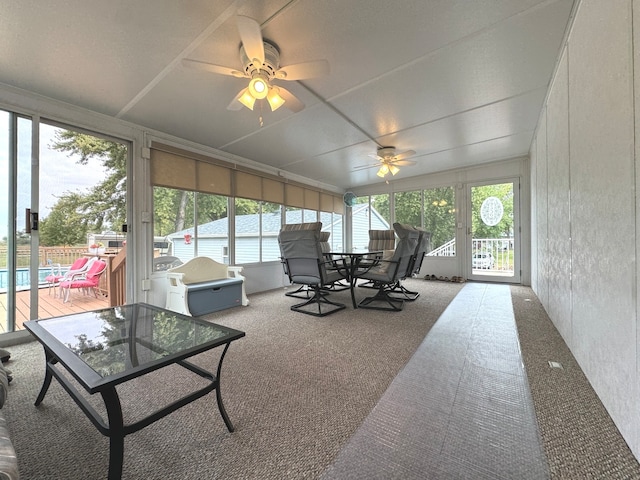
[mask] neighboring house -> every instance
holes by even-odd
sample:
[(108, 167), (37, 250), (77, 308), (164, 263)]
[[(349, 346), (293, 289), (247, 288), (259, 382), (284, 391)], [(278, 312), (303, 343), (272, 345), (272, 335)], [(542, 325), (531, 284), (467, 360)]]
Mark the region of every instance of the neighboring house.
[[(281, 227), (281, 215), (279, 211), (262, 215), (262, 225), (260, 225), (260, 214), (239, 215), (235, 217), (236, 264), (244, 264), (262, 261), (279, 260), (280, 252), (277, 237)], [(167, 235), (166, 239), (169, 243), (169, 254), (179, 258), (184, 262), (196, 256), (206, 256), (225, 264), (229, 264), (229, 226), (227, 217), (197, 226), (196, 228), (189, 228)], [(366, 249), (368, 244), (369, 216), (369, 205), (364, 204), (353, 206), (353, 248)], [(320, 211), (320, 220), (322, 224), (322, 230), (331, 232), (329, 241), (333, 250), (343, 249), (343, 216)], [(388, 229), (389, 225), (376, 210), (372, 208), (371, 229)], [(286, 211), (286, 224), (302, 223), (302, 210)], [(260, 242), (260, 231), (262, 231), (262, 242)]]

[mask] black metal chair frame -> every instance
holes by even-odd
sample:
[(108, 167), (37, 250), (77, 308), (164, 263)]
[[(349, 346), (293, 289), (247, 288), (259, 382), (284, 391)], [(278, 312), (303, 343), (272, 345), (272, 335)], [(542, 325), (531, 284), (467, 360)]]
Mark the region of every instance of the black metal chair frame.
[[(326, 316), (339, 310), (346, 308), (345, 304), (334, 302), (327, 298), (330, 294), (323, 283), (321, 278), (322, 264), (325, 263), (317, 259), (303, 258), (285, 258), (289, 271), (292, 267), (294, 271), (299, 267), (305, 269), (314, 268), (312, 262), (315, 261), (315, 268), (319, 273), (318, 278), (316, 283), (303, 284), (307, 287), (308, 300), (291, 306), (290, 309), (298, 312), (320, 317)], [(315, 304), (317, 307), (317, 312), (303, 308)], [(327, 305), (335, 307), (323, 311), (323, 305)], [(291, 276), (292, 283), (295, 283)]]
[[(278, 237), (283, 258), (283, 265), (291, 283), (297, 284), (306, 287), (307, 301), (290, 306), (291, 310), (310, 315), (322, 317), (346, 308), (345, 304), (335, 302), (327, 298), (330, 292), (326, 289), (342, 277), (342, 273), (336, 266), (335, 261), (326, 259), (322, 251), (319, 239), (319, 230), (300, 230), (298, 231), (281, 231)], [(315, 305), (317, 310), (309, 310), (310, 305)]]
[(402, 280), (412, 276), (420, 272), (424, 257), (428, 249), (430, 243), (431, 233), (425, 231), (416, 229), (419, 233), (418, 242), (415, 253), (412, 257), (405, 274), (393, 285), (387, 287), (390, 295), (393, 298), (401, 299), (409, 301), (414, 301), (419, 297), (420, 293), (416, 291), (410, 291), (402, 284)]
[(363, 299), (358, 305), (359, 308), (365, 308), (390, 311), (401, 311), (404, 307), (404, 298), (394, 298), (390, 293), (390, 288), (398, 282), (400, 276), (408, 270), (414, 256), (418, 241), (418, 232), (413, 229), (408, 229), (397, 223), (393, 225), (400, 240), (396, 247), (393, 258), (389, 260), (382, 259), (378, 260), (378, 266), (387, 265), (386, 273), (380, 274), (375, 272), (375, 267), (362, 275), (364, 279), (371, 280), (377, 283), (378, 289), (375, 295)]

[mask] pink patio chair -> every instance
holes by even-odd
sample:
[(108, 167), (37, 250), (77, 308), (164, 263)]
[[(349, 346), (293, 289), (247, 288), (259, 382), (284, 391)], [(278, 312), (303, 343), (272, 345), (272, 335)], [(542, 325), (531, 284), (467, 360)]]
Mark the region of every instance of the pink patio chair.
[(77, 274), (66, 280), (61, 281), (59, 285), (64, 303), (69, 302), (71, 289), (80, 289), (85, 295), (92, 291), (97, 299), (97, 288), (102, 274), (105, 270), (107, 266), (106, 262), (99, 260), (95, 260), (90, 267), (89, 270), (84, 273)]
[[(50, 296), (52, 286), (56, 287), (61, 281), (76, 273), (84, 272), (88, 268), (87, 264), (89, 259), (86, 257), (80, 257), (76, 259), (67, 272), (62, 273), (60, 264), (51, 264), (51, 271), (50, 275), (46, 276), (45, 280), (48, 286), (48, 292)], [(54, 297), (57, 297), (57, 292), (54, 287)]]

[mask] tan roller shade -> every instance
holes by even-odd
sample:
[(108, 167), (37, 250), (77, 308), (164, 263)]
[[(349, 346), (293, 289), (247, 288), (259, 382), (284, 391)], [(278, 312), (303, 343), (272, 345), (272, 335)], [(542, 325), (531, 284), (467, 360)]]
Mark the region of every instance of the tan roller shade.
[(263, 200), (262, 191), (262, 178), (258, 176), (249, 173), (236, 171), (234, 173), (235, 181), (234, 196), (237, 197), (258, 200)]
[(197, 191), (222, 195), (231, 196), (232, 192), (231, 185), (231, 171), (227, 168), (202, 162), (197, 162), (197, 176), (196, 180), (197, 186)]
[(279, 204), (285, 204), (285, 200), (284, 185), (282, 182), (266, 178), (262, 178), (262, 188), (263, 200), (269, 202)]
[(317, 210), (344, 214), (343, 198), (335, 194), (323, 192), (315, 188), (292, 183), (277, 176), (243, 167), (215, 158), (154, 142), (151, 147), (151, 180), (153, 185), (192, 191), (258, 200), (311, 210)]

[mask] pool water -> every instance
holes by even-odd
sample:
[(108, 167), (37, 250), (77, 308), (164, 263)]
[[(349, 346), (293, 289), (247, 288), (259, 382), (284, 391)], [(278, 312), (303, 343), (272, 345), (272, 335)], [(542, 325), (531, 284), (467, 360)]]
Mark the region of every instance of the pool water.
[[(17, 289), (22, 290), (30, 287), (30, 272), (28, 268), (21, 268), (16, 270), (16, 283)], [(8, 287), (8, 273), (6, 269), (0, 269), (0, 291), (5, 291)], [(51, 267), (39, 268), (38, 279), (38, 283), (41, 285), (46, 284), (45, 277), (51, 273)]]

